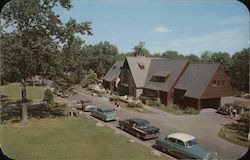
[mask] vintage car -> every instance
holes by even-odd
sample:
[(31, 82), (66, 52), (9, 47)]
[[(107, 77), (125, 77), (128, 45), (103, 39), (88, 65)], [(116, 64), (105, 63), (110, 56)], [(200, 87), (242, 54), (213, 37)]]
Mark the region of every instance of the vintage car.
[(155, 138), (159, 136), (160, 133), (160, 129), (153, 126), (151, 126), (149, 122), (143, 119), (137, 118), (131, 118), (133, 119), (128, 119), (121, 121), (119, 121), (119, 125), (120, 129), (125, 131), (131, 134), (136, 136), (138, 138), (145, 139), (143, 140)]
[(118, 120), (118, 117), (116, 113), (112, 108), (104, 106), (97, 106), (97, 107), (91, 110), (91, 114), (92, 116), (97, 118), (103, 121), (109, 121)]
[(75, 109), (82, 110), (87, 112), (91, 111), (91, 110), (96, 108), (97, 106), (91, 104), (91, 101), (86, 101), (80, 100), (82, 101), (73, 101), (73, 106)]
[(172, 154), (180, 158), (189, 159), (201, 159), (205, 160), (212, 159), (216, 159), (217, 157), (217, 152), (210, 150), (207, 149), (203, 147), (197, 143), (196, 138), (188, 134), (182, 133), (174, 133), (167, 136), (160, 136), (160, 137), (156, 139), (156, 146), (160, 148), (163, 152), (167, 152)]
[(217, 109), (217, 113), (223, 114), (226, 115), (230, 115), (230, 113), (232, 114), (234, 109), (236, 110), (236, 114), (239, 114), (245, 112), (245, 108), (243, 106), (235, 104), (230, 103), (226, 103), (228, 104), (225, 104)]

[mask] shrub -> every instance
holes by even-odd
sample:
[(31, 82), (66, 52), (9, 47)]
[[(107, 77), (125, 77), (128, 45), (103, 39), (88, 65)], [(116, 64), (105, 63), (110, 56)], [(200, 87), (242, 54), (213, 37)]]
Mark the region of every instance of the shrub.
[(147, 105), (156, 107), (160, 107), (161, 103), (159, 101), (155, 100), (148, 100), (148, 101)]
[(51, 90), (50, 89), (46, 89), (44, 92), (44, 95), (43, 100), (50, 104), (52, 104), (54, 100), (54, 96)]
[(142, 108), (143, 107), (141, 103), (129, 102), (127, 105), (127, 107), (134, 108)]
[(190, 107), (186, 107), (188, 108), (185, 108), (184, 113), (190, 114), (194, 114), (195, 115), (199, 113), (199, 111), (194, 108)]
[(140, 96), (140, 98), (139, 99), (143, 102), (141, 103), (147, 104), (147, 100), (148, 101), (151, 99), (149, 97), (145, 96)]

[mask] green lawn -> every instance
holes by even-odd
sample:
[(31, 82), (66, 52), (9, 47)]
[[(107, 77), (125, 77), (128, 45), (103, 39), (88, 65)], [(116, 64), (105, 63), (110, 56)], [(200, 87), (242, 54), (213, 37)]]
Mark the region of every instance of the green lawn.
[(248, 133), (242, 125), (243, 124), (237, 123), (233, 123), (235, 124), (229, 124), (224, 126), (219, 132), (219, 136), (224, 139), (236, 144), (243, 146), (248, 148), (250, 146), (250, 142), (247, 138)]
[(96, 121), (90, 118), (83, 116), (79, 118), (69, 117), (62, 117), (54, 119), (44, 118), (46, 119), (30, 119), (31, 125), (26, 128), (22, 128), (19, 123), (8, 123), (0, 126), (1, 135), (0, 140), (3, 152), (11, 158), (16, 159), (68, 159), (86, 159), (97, 160), (101, 159), (116, 160), (123, 159), (146, 160), (154, 160), (168, 159), (164, 156), (159, 157), (151, 154), (151, 149), (143, 146), (141, 144), (129, 142), (127, 137), (119, 134), (115, 134), (114, 130), (107, 127), (96, 127)]
[[(21, 98), (21, 84), (19, 83), (11, 83), (8, 85), (0, 86), (0, 95), (4, 95), (13, 100), (20, 100)], [(42, 100), (43, 98), (44, 89), (42, 87), (34, 86), (27, 86), (27, 92), (26, 90), (27, 98), (37, 101), (35, 100)]]

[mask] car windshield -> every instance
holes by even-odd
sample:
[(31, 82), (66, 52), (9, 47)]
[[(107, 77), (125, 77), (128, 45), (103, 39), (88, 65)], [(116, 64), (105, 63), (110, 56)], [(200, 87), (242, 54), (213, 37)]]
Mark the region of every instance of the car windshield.
[(113, 110), (111, 109), (106, 109), (108, 110), (103, 110), (103, 112), (108, 113), (109, 112), (113, 112)]
[(150, 126), (150, 123), (146, 122), (144, 123), (139, 123), (138, 122), (137, 127), (142, 129), (147, 128)]
[(189, 148), (190, 147), (194, 145), (197, 145), (198, 144), (196, 139), (192, 139), (194, 140), (187, 141), (186, 144)]

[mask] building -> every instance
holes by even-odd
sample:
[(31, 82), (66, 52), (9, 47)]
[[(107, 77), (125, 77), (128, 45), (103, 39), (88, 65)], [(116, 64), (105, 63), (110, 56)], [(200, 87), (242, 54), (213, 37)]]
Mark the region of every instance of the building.
[[(233, 90), (226, 74), (224, 73), (222, 65), (218, 63), (192, 63), (187, 59), (152, 58), (141, 56), (137, 56), (135, 57), (126, 57), (123, 62), (117, 61), (105, 76), (105, 81), (104, 86), (112, 90), (116, 89), (120, 95), (130, 95), (139, 98), (141, 95), (158, 99), (161, 103), (169, 105), (172, 104), (177, 104), (181, 106), (186, 106), (199, 108), (213, 107), (215, 108), (220, 106), (221, 97), (233, 95)], [(115, 87), (114, 83), (119, 85)], [(119, 69), (115, 68), (119, 65)], [(119, 80), (119, 83), (116, 81)]]
[(115, 62), (111, 68), (103, 78), (103, 85), (106, 89), (110, 89), (112, 91), (117, 91), (119, 80), (120, 82), (119, 74), (120, 76), (121, 67), (123, 66), (124, 60), (119, 60)]

